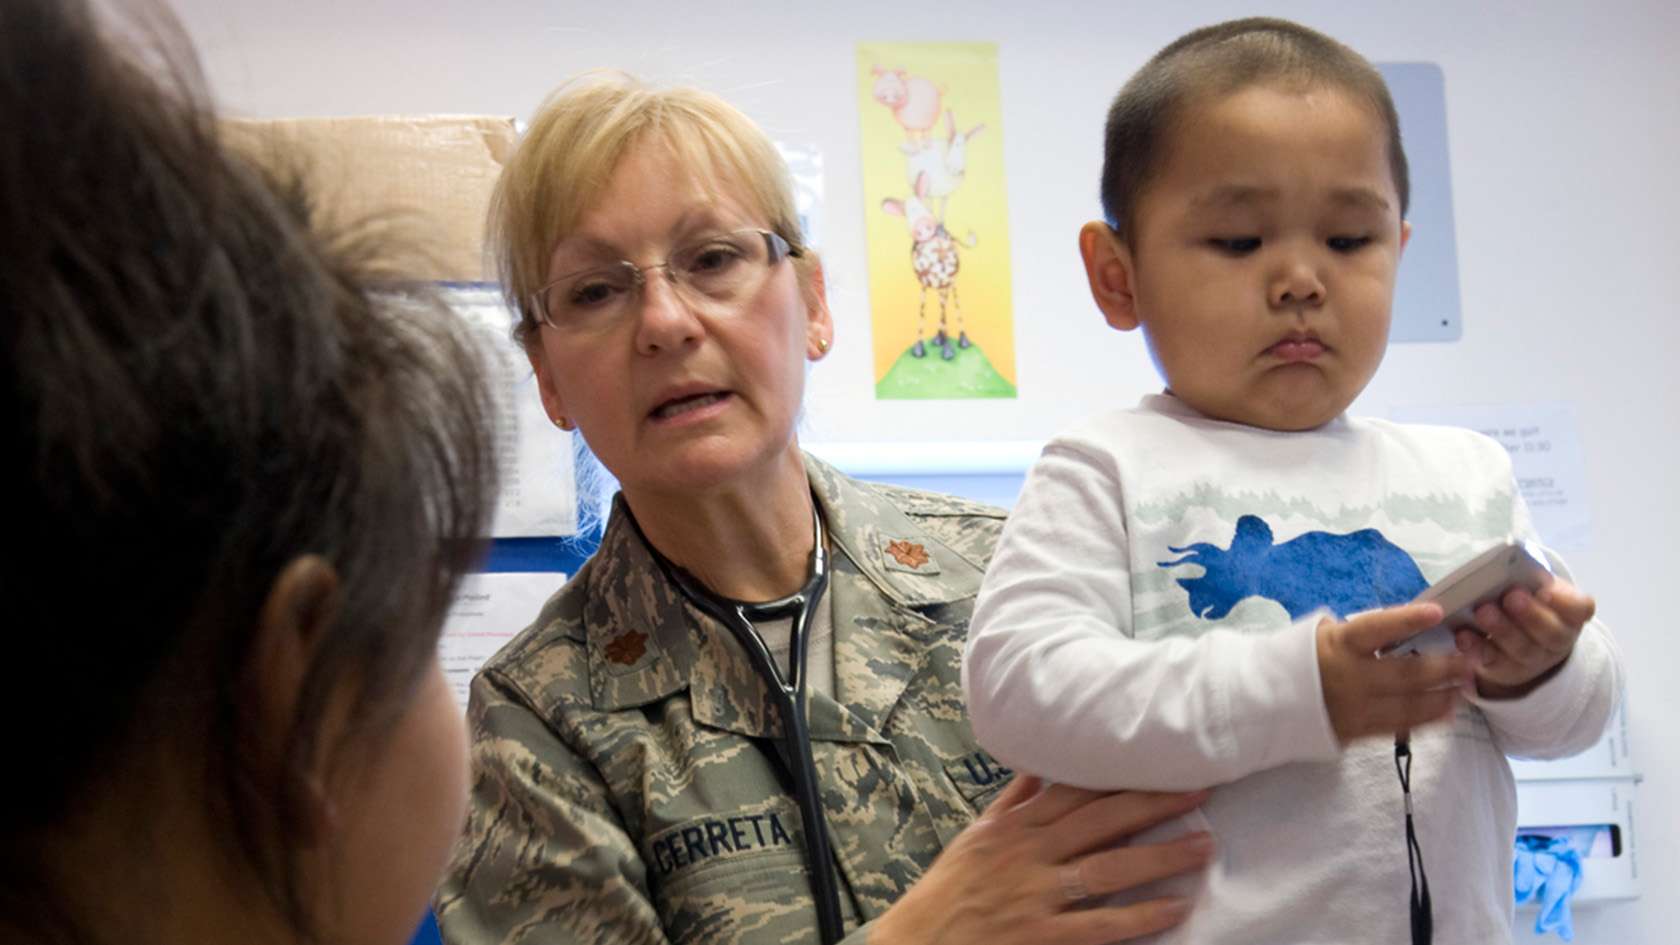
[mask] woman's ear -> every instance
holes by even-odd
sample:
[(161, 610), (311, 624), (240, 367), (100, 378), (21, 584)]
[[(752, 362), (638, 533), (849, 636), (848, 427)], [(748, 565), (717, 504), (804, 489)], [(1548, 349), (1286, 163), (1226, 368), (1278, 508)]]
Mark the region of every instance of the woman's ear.
[(1134, 292), (1135, 280), (1132, 253), (1105, 221), (1090, 221), (1082, 227), (1079, 234), (1079, 244), (1092, 296), (1110, 326), (1121, 331), (1134, 330), (1139, 324)]
[(555, 425), (564, 430), (571, 430), (574, 426), (566, 412), (563, 400), (553, 374), (548, 365), (542, 349), (540, 339), (535, 336), (523, 346), (536, 379), (540, 398), (546, 414)]
[[(302, 790), (291, 792), (306, 808), (298, 812), (304, 841), (320, 841), (336, 830), (337, 809), (327, 792), (320, 753), (307, 761), (305, 770), (292, 770), (287, 755), (298, 719), (299, 706), (315, 653), (322, 644), (340, 609), (340, 578), (325, 558), (310, 554), (290, 560), (275, 579), (259, 613), (250, 680), (259, 713), (257, 736), (261, 741), (253, 750), (264, 775), (277, 785), (288, 778), (300, 781)], [(336, 734), (328, 730), (334, 722), (329, 709), (318, 722), (323, 730), (314, 741), (321, 746), (333, 744)]]
[(832, 316), (826, 300), (826, 287), (824, 271), (820, 260), (813, 259), (803, 283), (802, 289), (807, 309), (807, 359), (813, 361), (821, 359), (831, 348), (833, 337), (833, 327)]

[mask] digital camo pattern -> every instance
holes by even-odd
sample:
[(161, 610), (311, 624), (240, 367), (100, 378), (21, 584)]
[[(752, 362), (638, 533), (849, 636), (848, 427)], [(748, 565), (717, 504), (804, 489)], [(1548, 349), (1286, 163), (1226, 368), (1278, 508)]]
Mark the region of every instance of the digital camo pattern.
[[(723, 627), (688, 604), (666, 580), (623, 514), (616, 510), (599, 550), (529, 628), (493, 659), (473, 682), (470, 705), (474, 783), (470, 823), (436, 903), (444, 938), (451, 943), (816, 943), (815, 911), (804, 867), (800, 817), (772, 752), (779, 725), (764, 687)], [(1012, 775), (977, 747), (967, 723), (959, 678), (961, 652), (974, 596), (1003, 522), (1002, 511), (959, 499), (857, 482), (807, 456), (807, 470), (834, 548), (828, 598), (835, 634), (835, 699), (813, 694), (809, 710), (815, 760), (832, 837), (849, 942), (863, 940), (858, 925), (878, 915), (908, 888)]]

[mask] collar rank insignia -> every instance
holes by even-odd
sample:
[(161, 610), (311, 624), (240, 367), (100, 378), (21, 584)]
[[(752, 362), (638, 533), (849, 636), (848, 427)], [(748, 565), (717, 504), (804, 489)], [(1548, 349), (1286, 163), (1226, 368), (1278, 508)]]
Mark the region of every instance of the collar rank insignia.
[(919, 570), (930, 562), (930, 558), (923, 544), (901, 539), (888, 542), (884, 549), (885, 553), (900, 565), (909, 570)]
[(627, 666), (632, 666), (642, 659), (647, 650), (648, 634), (635, 630), (628, 630), (607, 643), (604, 649), (604, 656), (610, 662)]

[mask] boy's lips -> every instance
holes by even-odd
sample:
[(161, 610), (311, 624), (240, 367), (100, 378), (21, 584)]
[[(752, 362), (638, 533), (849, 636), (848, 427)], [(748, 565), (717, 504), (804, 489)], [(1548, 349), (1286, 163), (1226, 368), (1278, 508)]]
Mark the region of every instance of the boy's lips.
[(1288, 337), (1279, 341), (1266, 350), (1268, 354), (1286, 362), (1301, 362), (1314, 360), (1322, 355), (1328, 348), (1319, 339), (1310, 335)]

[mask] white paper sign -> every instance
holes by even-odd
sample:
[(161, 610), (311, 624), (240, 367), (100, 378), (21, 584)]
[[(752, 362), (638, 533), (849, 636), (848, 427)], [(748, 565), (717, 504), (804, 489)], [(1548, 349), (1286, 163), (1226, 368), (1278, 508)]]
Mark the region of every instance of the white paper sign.
[(1539, 405), (1444, 406), (1394, 408), (1390, 415), (1398, 421), (1458, 426), (1476, 430), (1502, 443), (1510, 455), (1518, 487), (1531, 513), (1535, 528), (1545, 546), (1561, 552), (1586, 550), (1590, 542), (1590, 517), (1586, 495), (1585, 463), (1573, 409), (1565, 404)]
[(792, 182), (797, 212), (805, 246), (814, 250), (821, 250), (824, 205), (823, 196), (823, 173), (821, 152), (814, 146), (785, 144), (778, 142), (776, 147), (788, 166)]
[(502, 469), (501, 494), (490, 534), (494, 537), (572, 536), (577, 530), (577, 506), (571, 437), (551, 424), (542, 409), (536, 381), (524, 353), (510, 338), (514, 318), (494, 286), (459, 286), (446, 289), (451, 307), (476, 328), (492, 363), (498, 399), (500, 433), (498, 446)]
[(459, 706), (465, 711), (470, 681), (481, 666), (503, 646), (536, 619), (543, 604), (566, 580), (566, 575), (553, 572), (535, 573), (480, 573), (469, 575), (464, 579), (446, 618), (439, 645), (441, 660)]

